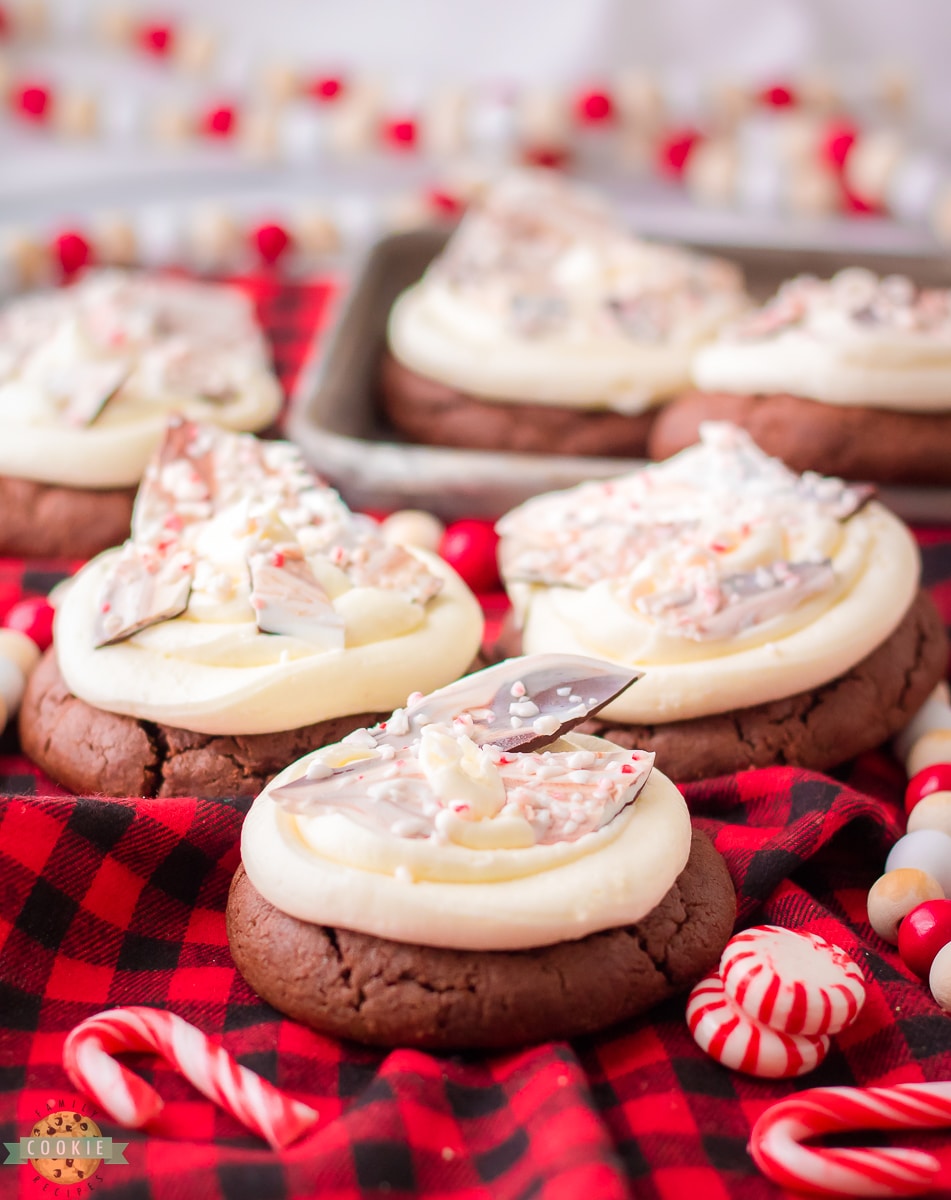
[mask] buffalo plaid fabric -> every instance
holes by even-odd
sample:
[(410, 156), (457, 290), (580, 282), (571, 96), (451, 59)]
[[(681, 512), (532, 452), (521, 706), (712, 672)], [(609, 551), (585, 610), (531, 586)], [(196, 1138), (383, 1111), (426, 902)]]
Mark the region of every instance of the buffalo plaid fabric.
[[(772, 1102), (800, 1088), (837, 1084), (879, 1085), (951, 1078), (951, 1023), (896, 955), (867, 925), (864, 897), (902, 828), (903, 771), (885, 752), (865, 756), (834, 778), (784, 767), (709, 781), (684, 789), (696, 822), (712, 836), (728, 864), (738, 892), (740, 925), (767, 922), (819, 933), (845, 948), (863, 967), (870, 987), (860, 1021), (836, 1039), (824, 1065), (801, 1081), (760, 1081), (727, 1071), (698, 1051), (685, 1026), (683, 997), (599, 1036), (493, 1056), (370, 1050), (329, 1039), (287, 1020), (254, 996), (230, 962), (223, 915), (229, 882), (238, 863), (243, 805), (192, 799), (107, 801), (68, 796), (18, 756), (9, 730), (0, 763), (0, 1141), (16, 1142), (50, 1106), (71, 1107), (78, 1099), (61, 1066), (62, 1040), (79, 1020), (115, 1005), (152, 1005), (178, 1013), (227, 1048), (239, 1061), (320, 1111), (317, 1127), (285, 1152), (273, 1152), (156, 1059), (129, 1057), (167, 1101), (159, 1125), (149, 1133), (125, 1132), (100, 1116), (105, 1135), (128, 1141), (128, 1166), (102, 1166), (94, 1189), (137, 1200), (390, 1196), (540, 1198), (771, 1198), (784, 1194), (759, 1175), (745, 1151), (752, 1122)], [(327, 300), (327, 289), (263, 284), (258, 295), (268, 329), (281, 329), (278, 360), (289, 381)], [(0, 562), (0, 613), (23, 594), (43, 594), (72, 564)], [(951, 618), (951, 530), (921, 531), (926, 583)], [(0, 1166), (0, 1196), (46, 1195), (30, 1167)], [(951, 1187), (951, 1149), (934, 1133), (913, 1140), (939, 1153)]]

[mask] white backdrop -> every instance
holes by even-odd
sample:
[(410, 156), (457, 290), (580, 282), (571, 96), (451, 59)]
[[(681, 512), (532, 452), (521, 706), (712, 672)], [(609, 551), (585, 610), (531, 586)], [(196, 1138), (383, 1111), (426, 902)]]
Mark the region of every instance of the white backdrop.
[[(269, 62), (347, 73), (371, 72), (408, 96), (439, 81), (498, 80), (568, 84), (596, 81), (621, 66), (644, 66), (661, 74), (673, 94), (688, 104), (702, 79), (730, 77), (762, 83), (793, 77), (803, 69), (824, 68), (850, 83), (887, 63), (905, 68), (914, 85), (914, 137), (951, 147), (951, 73), (946, 62), (951, 41), (951, 0), (656, 0), (267, 0), (263, 3), (243, 0), (127, 0), (128, 7), (144, 14), (199, 23), (218, 33), (220, 87), (190, 82), (140, 58), (126, 60), (70, 37), (54, 46), (11, 47), (8, 56), (17, 73), (91, 85), (109, 95), (112, 109), (125, 109), (146, 97), (172, 97), (190, 89), (223, 93), (246, 80), (253, 66)], [(0, 122), (0, 222), (39, 216), (54, 222), (108, 203), (240, 192), (248, 197), (342, 186), (336, 167), (261, 169), (215, 149), (169, 151), (142, 144), (67, 143), (22, 131), (8, 120)], [(94, 9), (93, 0), (46, 0), (62, 30)], [(370, 189), (381, 186), (379, 173), (370, 168), (346, 181)]]

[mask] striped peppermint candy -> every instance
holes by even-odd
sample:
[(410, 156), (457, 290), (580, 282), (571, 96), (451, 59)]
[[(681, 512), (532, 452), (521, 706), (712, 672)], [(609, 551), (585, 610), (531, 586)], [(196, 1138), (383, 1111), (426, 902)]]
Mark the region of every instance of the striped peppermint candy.
[(250, 1070), (239, 1065), (222, 1047), (213, 1043), (195, 1027), (168, 1011), (144, 1007), (129, 1007), (105, 1011), (83, 1021), (70, 1032), (64, 1045), (63, 1060), (66, 1072), (74, 1086), (95, 1100), (117, 1123), (134, 1129), (149, 1125), (161, 1112), (165, 1102), (151, 1086), (110, 1056), (122, 1052), (153, 1052), (171, 1064), (203, 1094), (277, 1149), (287, 1146), (319, 1120), (316, 1110), (284, 1094)]
[(857, 1018), (865, 999), (866, 989), (861, 969), (843, 950), (814, 933), (801, 933), (775, 926), (764, 925), (750, 928), (733, 937), (724, 950), (719, 969), (726, 993), (752, 1018), (786, 1034), (812, 1036), (838, 1033)]
[(715, 971), (702, 979), (690, 993), (686, 1013), (688, 1026), (693, 1037), (702, 1050), (726, 1067), (763, 1078), (784, 1078), (802, 1075), (812, 1070), (822, 1062), (829, 1050), (830, 1040), (828, 1036), (799, 1036), (776, 1030), (757, 1021), (744, 1012), (725, 991), (721, 977)]
[(766, 1110), (753, 1126), (749, 1150), (758, 1167), (769, 1179), (785, 1188), (817, 1195), (879, 1197), (922, 1195), (934, 1188), (941, 1165), (935, 1156), (912, 1148), (808, 1146), (800, 1145), (803, 1140), (825, 1134), (848, 1133), (864, 1130), (931, 1129), (951, 1126), (951, 1082), (903, 1084), (885, 1088), (815, 1088), (784, 1099)]

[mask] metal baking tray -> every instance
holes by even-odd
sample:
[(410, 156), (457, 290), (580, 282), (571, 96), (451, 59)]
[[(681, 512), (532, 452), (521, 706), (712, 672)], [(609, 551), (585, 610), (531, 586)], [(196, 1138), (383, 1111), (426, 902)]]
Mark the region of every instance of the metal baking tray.
[[(293, 396), (286, 427), (312, 464), (339, 489), (351, 507), (375, 510), (423, 508), (448, 521), (468, 516), (495, 518), (532, 495), (622, 473), (642, 460), (466, 450), (403, 443), (378, 412), (377, 379), (389, 311), (398, 294), (417, 279), (446, 242), (446, 232), (426, 229), (386, 236), (373, 247), (340, 298), (331, 330), (315, 339)], [(863, 265), (882, 273), (901, 272), (929, 286), (951, 286), (951, 262), (939, 257), (880, 254), (844, 255), (835, 251), (713, 246), (690, 241), (692, 248), (722, 255), (738, 263), (754, 296), (766, 298), (784, 279), (804, 271), (826, 276), (848, 265)], [(951, 489), (931, 487), (891, 487), (881, 489), (880, 498), (904, 519), (914, 522), (951, 522)]]

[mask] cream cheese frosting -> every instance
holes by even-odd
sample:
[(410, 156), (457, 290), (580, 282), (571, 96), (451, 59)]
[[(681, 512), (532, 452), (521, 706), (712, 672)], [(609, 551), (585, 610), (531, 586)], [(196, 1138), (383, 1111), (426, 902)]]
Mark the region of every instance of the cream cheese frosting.
[(389, 322), (389, 345), (395, 357), (414, 371), (484, 399), (639, 412), (687, 385), (692, 352), (747, 304), (739, 271), (729, 263), (631, 237), (616, 214), (588, 191), (545, 172), (522, 171), (505, 176), (465, 217), (444, 251), (420, 280), (396, 301)]
[(904, 276), (878, 277), (868, 270), (853, 268), (838, 273), (826, 282), (805, 275), (785, 283), (774, 298), (761, 309), (721, 332), (718, 340), (698, 352), (693, 368), (694, 384), (705, 391), (751, 394), (789, 393), (831, 404), (923, 412), (951, 412), (951, 289), (919, 289)]
[[(242, 832), (242, 861), (253, 885), (273, 906), (308, 923), (353, 929), (397, 941), (470, 950), (514, 950), (580, 938), (598, 930), (630, 924), (647, 915), (671, 888), (690, 856), (691, 827), (685, 803), (677, 788), (652, 767), (654, 755), (567, 731), (567, 724), (592, 712), (605, 697), (631, 680), (590, 659), (549, 655), (510, 660), (425, 697), (414, 696), (384, 724), (303, 757), (277, 777), (254, 802)], [(531, 748), (508, 747), (510, 707), (529, 704), (554, 722)]]
[(90, 272), (74, 286), (15, 299), (0, 311), (0, 473), (50, 484), (96, 489), (130, 486), (139, 482), (148, 458), (161, 441), (169, 413), (175, 411), (228, 428), (253, 431), (269, 425), (279, 411), (282, 397), (250, 299), (234, 288), (173, 278), (115, 271)]
[(97, 708), (210, 734), (269, 733), (345, 715), (391, 709), (413, 687), (432, 689), (463, 673), (478, 651), (483, 619), (476, 599), (452, 569), (436, 556), (386, 543), (372, 520), (350, 513), (337, 494), (314, 478), (294, 446), (175, 420), (160, 453), (152, 460), (137, 498), (130, 542), (93, 560), (73, 579), (56, 612), (55, 643), (61, 674), (72, 692)]
[(911, 532), (882, 506), (868, 500), (870, 490), (808, 473), (798, 476), (760, 451), (745, 433), (727, 424), (708, 423), (701, 427), (701, 443), (664, 462), (618, 478), (536, 498), (512, 511), (499, 524), (501, 569), (521, 627), (525, 653), (559, 651), (590, 655), (643, 669), (645, 678), (603, 711), (608, 719), (641, 724), (676, 721), (745, 708), (813, 689), (848, 671), (882, 643), (899, 625), (917, 592), (921, 561)]

